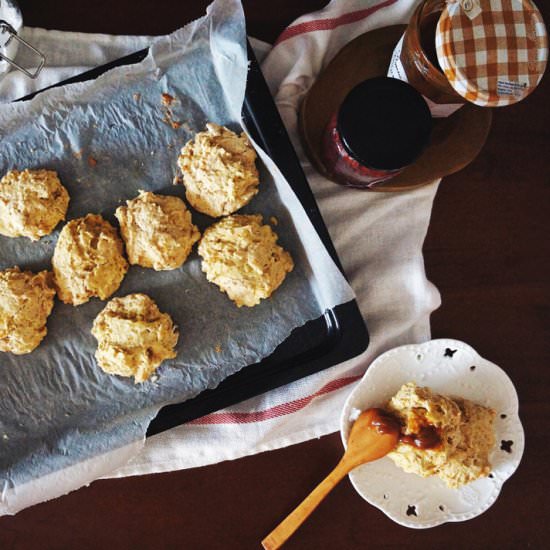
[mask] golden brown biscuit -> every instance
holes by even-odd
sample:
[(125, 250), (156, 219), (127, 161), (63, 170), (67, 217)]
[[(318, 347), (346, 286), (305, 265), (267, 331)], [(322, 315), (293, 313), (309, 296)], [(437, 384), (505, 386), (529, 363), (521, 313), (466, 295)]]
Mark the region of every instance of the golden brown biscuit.
[(98, 297), (103, 300), (109, 298), (119, 287), (128, 269), (128, 264), (123, 255), (123, 244), (114, 227), (99, 215), (89, 214), (84, 217), (72, 220), (63, 227), (54, 251), (52, 262), (58, 296), (61, 301), (74, 305), (79, 305), (88, 301), (92, 297)]
[(404, 434), (418, 434), (421, 428), (427, 426), (435, 427), (441, 440), (440, 445), (430, 449), (421, 449), (401, 441), (395, 450), (387, 455), (404, 471), (417, 474), (423, 477), (437, 475), (451, 488), (458, 487), (490, 473), (489, 453), (495, 442), (493, 423), (495, 411), (464, 399), (448, 397), (432, 393), (429, 388), (419, 387), (412, 382), (402, 386), (398, 393), (388, 402), (387, 409), (398, 417), (404, 425)]
[(47, 333), (46, 323), (53, 306), (55, 291), (52, 275), (49, 271), (42, 271), (36, 274), (29, 271), (21, 272), (17, 266), (0, 272), (0, 351), (13, 353), (18, 355), (29, 353), (38, 346)]
[(179, 197), (157, 195), (150, 192), (140, 191), (139, 197), (127, 202), (127, 206), (118, 208), (115, 214), (120, 224), (121, 232), (130, 264), (151, 268), (158, 271), (175, 269), (182, 265), (191, 251), (193, 244), (200, 239), (200, 233), (197, 228), (192, 222), (191, 215), (184, 203)]
[(257, 305), (261, 299), (269, 297), (283, 282), (288, 272), (292, 271), (294, 265), (290, 254), (276, 243), (278, 237), (268, 225), (262, 225), (262, 215), (234, 215), (223, 219), (206, 230), (199, 244), (198, 251), (202, 259), (202, 269), (206, 274), (208, 281), (215, 283), (224, 292), (240, 307)]
[(453, 456), (447, 463), (442, 466), (439, 476), (451, 487), (458, 487), (476, 479), (480, 477), (486, 477), (491, 471), (491, 465), (489, 459), (489, 455), (495, 443), (495, 436), (493, 428), (493, 422), (496, 414), (494, 410), (461, 398), (452, 398), (461, 410), (461, 431), (462, 435), (461, 442), (457, 445)]
[(207, 130), (198, 134), (184, 146), (178, 159), (178, 164), (183, 174), (187, 200), (195, 209), (212, 217), (218, 217), (232, 214), (248, 203), (258, 191), (259, 178), (255, 164), (256, 154), (245, 134), (238, 135), (224, 127), (209, 122), (206, 126)]
[(14, 170), (7, 173), (0, 181), (0, 234), (10, 237), (26, 236), (33, 241), (51, 233), (60, 221), (65, 219), (69, 201), (69, 195), (66, 189), (61, 183), (55, 171), (45, 170), (26, 170), (20, 171)]
[(133, 376), (136, 383), (146, 381), (164, 360), (177, 356), (174, 350), (178, 339), (178, 334), (169, 315), (165, 313), (161, 313), (153, 300), (145, 294), (131, 294), (121, 298), (113, 298), (96, 318), (93, 324), (92, 333), (98, 341), (98, 347), (95, 354), (98, 364), (106, 373), (128, 377)]

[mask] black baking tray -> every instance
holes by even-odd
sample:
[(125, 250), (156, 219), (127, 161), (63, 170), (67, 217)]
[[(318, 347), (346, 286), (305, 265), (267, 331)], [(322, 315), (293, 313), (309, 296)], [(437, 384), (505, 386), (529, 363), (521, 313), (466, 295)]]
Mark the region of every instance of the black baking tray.
[[(214, 390), (206, 390), (194, 398), (181, 403), (164, 407), (152, 421), (148, 429), (147, 436), (153, 435), (317, 372), (349, 359), (361, 353), (367, 348), (369, 341), (368, 332), (355, 300), (325, 311), (324, 315), (294, 330), (291, 334), (271, 355), (260, 362), (243, 368), (223, 381)], [(342, 271), (341, 265), (312, 193), (252, 49), (248, 44), (248, 52), (250, 64), (242, 116), (247, 129), (256, 141), (269, 155), (284, 175), (299, 199), (330, 255)], [(76, 82), (90, 80), (115, 67), (137, 63), (144, 59), (148, 52), (144, 49), (50, 86), (18, 100), (25, 101), (50, 88)]]

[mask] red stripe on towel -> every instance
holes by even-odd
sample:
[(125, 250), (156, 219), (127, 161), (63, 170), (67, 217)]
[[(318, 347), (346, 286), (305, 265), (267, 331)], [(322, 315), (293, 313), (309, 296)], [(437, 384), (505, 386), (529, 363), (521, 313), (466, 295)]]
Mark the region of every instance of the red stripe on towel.
[(275, 418), (297, 412), (307, 406), (313, 399), (344, 387), (360, 379), (362, 376), (353, 376), (334, 380), (326, 384), (313, 394), (285, 403), (280, 404), (262, 411), (244, 412), (225, 412), (213, 413), (189, 422), (189, 424), (201, 425), (222, 424), (237, 424), (259, 422)]
[(394, 4), (397, 0), (386, 0), (386, 1), (374, 6), (364, 9), (347, 13), (335, 18), (314, 20), (305, 22), (289, 27), (280, 35), (275, 44), (277, 45), (284, 41), (301, 34), (318, 31), (331, 30), (339, 26), (352, 23), (368, 17), (380, 9)]

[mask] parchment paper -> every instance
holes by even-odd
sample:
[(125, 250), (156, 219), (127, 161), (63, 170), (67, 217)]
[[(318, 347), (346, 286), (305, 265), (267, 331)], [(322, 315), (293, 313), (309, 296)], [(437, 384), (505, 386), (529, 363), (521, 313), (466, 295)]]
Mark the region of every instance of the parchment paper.
[[(33, 353), (22, 356), (0, 353), (0, 489), (3, 495), (38, 478), (143, 438), (150, 420), (163, 405), (183, 401), (217, 385), (230, 374), (269, 355), (295, 328), (320, 315), (325, 309), (353, 299), (353, 293), (327, 253), (293, 192), (271, 160), (260, 150), (260, 192), (242, 212), (263, 214), (265, 222), (275, 215), (281, 244), (292, 253), (296, 267), (273, 297), (254, 308), (237, 308), (217, 287), (207, 282), (195, 251), (181, 268), (163, 273), (132, 266), (115, 296), (144, 291), (153, 298), (161, 310), (169, 313), (181, 330), (175, 359), (162, 363), (156, 380), (137, 385), (130, 379), (106, 375), (97, 366), (93, 356), (97, 343), (90, 333), (93, 320), (106, 303), (97, 299), (76, 308), (57, 301), (48, 322), (48, 335)], [(184, 197), (184, 187), (172, 184), (177, 171), (176, 161), (180, 147), (210, 120), (240, 131), (240, 116), (245, 90), (247, 64), (244, 17), (240, 3), (234, 0), (218, 0), (210, 6), (207, 16), (153, 43), (148, 57), (140, 64), (114, 69), (92, 82), (75, 84), (43, 93), (30, 102), (0, 106), (0, 175), (10, 169), (47, 168), (56, 170), (71, 196), (67, 219), (98, 212), (115, 224), (114, 209), (142, 189)], [(62, 223), (53, 234), (34, 243), (24, 238), (12, 239), (0, 236), (0, 270), (16, 265), (33, 270), (48, 268)], [(202, 231), (215, 220), (192, 211), (194, 221)], [(178, 99), (169, 108), (160, 101), (164, 92)]]

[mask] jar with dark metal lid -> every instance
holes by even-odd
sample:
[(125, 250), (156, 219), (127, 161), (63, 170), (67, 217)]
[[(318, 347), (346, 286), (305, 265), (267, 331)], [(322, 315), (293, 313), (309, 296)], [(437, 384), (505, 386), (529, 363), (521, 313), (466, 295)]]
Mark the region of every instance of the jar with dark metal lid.
[(384, 77), (380, 77), (367, 80), (359, 84), (349, 92), (336, 113), (333, 114), (325, 130), (323, 140), (323, 163), (330, 177), (340, 184), (361, 188), (370, 188), (390, 179), (401, 172), (418, 158), (429, 141), (431, 129), (431, 117), (430, 112), (422, 96), (408, 84), (400, 80)]

